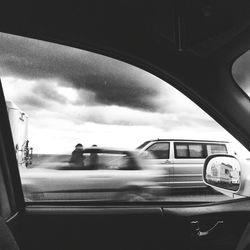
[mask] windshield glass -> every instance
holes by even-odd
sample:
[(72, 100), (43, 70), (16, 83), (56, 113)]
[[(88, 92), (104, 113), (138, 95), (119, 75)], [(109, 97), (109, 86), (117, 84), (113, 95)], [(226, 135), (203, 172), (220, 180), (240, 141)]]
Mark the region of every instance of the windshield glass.
[(13, 139), (13, 144), (17, 159), (26, 201), (32, 202), (53, 200), (60, 201), (76, 200), (85, 201), (156, 201), (205, 202), (225, 200), (230, 198), (209, 188), (202, 180), (203, 165), (207, 156), (216, 153), (222, 153), (235, 155), (236, 151), (246, 157), (244, 149), (237, 141), (192, 101), (172, 86), (152, 74), (127, 63), (105, 56), (79, 49), (42, 41), (0, 33), (0, 72)]

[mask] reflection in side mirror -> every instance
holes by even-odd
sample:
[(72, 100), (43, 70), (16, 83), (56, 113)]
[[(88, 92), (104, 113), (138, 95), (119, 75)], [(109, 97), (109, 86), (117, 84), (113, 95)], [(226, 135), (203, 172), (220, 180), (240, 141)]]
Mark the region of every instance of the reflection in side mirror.
[(238, 191), (240, 186), (240, 164), (238, 160), (233, 156), (229, 155), (210, 155), (206, 160), (204, 165), (204, 169), (203, 178), (205, 183), (210, 185), (228, 190), (234, 191)]

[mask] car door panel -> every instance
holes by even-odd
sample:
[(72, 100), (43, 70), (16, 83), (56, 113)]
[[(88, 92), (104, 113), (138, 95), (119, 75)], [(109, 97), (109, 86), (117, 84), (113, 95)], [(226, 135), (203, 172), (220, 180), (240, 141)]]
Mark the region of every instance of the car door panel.
[[(175, 218), (176, 221), (186, 221), (186, 226), (189, 227), (189, 242), (191, 249), (202, 249), (206, 250), (211, 249), (235, 249), (244, 230), (248, 223), (250, 219), (250, 212), (248, 208), (250, 201), (249, 199), (243, 199), (236, 202), (223, 202), (216, 204), (202, 205), (194, 207), (193, 206), (185, 207), (163, 208), (164, 217), (171, 219)], [(202, 234), (204, 235), (198, 236), (197, 232), (197, 226), (199, 226), (199, 231), (204, 233)], [(215, 226), (217, 222), (222, 222), (216, 226)], [(208, 234), (203, 234), (208, 231), (210, 231)]]
[(162, 182), (161, 180), (162, 185), (170, 185), (173, 181), (173, 176), (174, 172), (173, 171), (172, 152), (172, 142), (168, 141), (163, 141), (165, 142), (156, 142), (152, 143), (148, 146), (145, 148), (146, 152), (150, 152), (154, 157), (152, 161), (152, 165), (157, 165), (155, 166), (162, 170)]
[(152, 165), (154, 165), (161, 173), (161, 179), (160, 183), (165, 186), (165, 185), (168, 186), (170, 185), (171, 186), (173, 182), (174, 171), (173, 168), (173, 164), (172, 160), (168, 159), (156, 159), (152, 160)]
[(188, 186), (192, 187), (199, 186), (205, 186), (202, 179), (202, 174), (204, 159), (175, 159), (173, 160), (174, 170), (174, 177), (173, 179), (175, 188), (176, 187), (184, 187)]
[[(183, 249), (198, 250), (203, 249), (230, 250), (235, 248), (245, 227), (250, 220), (249, 199), (245, 199), (232, 202), (223, 202), (216, 204), (192, 205), (188, 206), (165, 204), (152, 205), (147, 204), (108, 205), (91, 206), (77, 204), (33, 205), (28, 205), (21, 219), (21, 225), (20, 230), (22, 242), (22, 249), (29, 250), (39, 250), (44, 249), (48, 250), (85, 249), (147, 249), (171, 249), (176, 250)], [(207, 235), (198, 238), (196, 228), (192, 223), (198, 221), (199, 225), (200, 231), (205, 232), (212, 228), (219, 221), (223, 221), (222, 225), (215, 228)]]
[[(156, 207), (149, 208), (137, 207), (108, 207), (64, 206), (60, 207), (56, 206), (52, 207), (48, 206), (33, 206), (26, 209), (23, 220), (23, 245), (24, 249), (31, 249), (35, 250), (46, 249), (56, 250), (73, 249), (161, 249), (161, 233), (162, 229), (160, 225), (162, 217), (161, 209)], [(158, 233), (153, 233), (154, 229)], [(58, 242), (58, 237), (61, 240)]]

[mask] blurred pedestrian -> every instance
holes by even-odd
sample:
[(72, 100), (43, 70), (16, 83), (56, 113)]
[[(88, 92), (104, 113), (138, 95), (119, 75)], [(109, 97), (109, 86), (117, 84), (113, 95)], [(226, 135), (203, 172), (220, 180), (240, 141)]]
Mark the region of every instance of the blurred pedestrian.
[(79, 143), (75, 146), (75, 150), (72, 153), (72, 155), (69, 162), (71, 163), (69, 164), (73, 167), (79, 168), (83, 168), (84, 166), (84, 165), (83, 146), (81, 143)]

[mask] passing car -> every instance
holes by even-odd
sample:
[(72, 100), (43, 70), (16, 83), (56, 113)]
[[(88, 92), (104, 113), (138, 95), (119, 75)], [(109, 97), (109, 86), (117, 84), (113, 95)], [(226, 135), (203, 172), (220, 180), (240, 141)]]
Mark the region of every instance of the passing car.
[[(229, 142), (225, 141), (215, 141), (193, 140), (187, 140), (161, 139), (151, 140), (145, 142), (136, 149), (139, 150), (140, 154), (147, 158), (150, 158), (152, 154), (158, 163), (157, 166), (161, 166), (165, 171), (165, 185), (175, 188), (195, 188), (208, 187), (203, 181), (202, 174), (203, 176), (203, 167), (206, 157), (213, 154), (234, 154), (233, 146)], [(148, 152), (151, 154), (147, 156)]]
[(141, 157), (135, 152), (127, 150), (94, 147), (92, 148), (87, 148), (83, 150), (83, 164), (74, 164), (71, 162), (66, 163), (60, 161), (60, 155), (57, 156), (57, 162), (53, 162), (51, 168), (48, 167), (49, 163), (46, 161), (44, 166), (42, 162), (35, 168), (22, 168), (20, 171), (26, 199), (30, 201), (43, 200), (70, 200), (93, 201), (112, 201), (145, 200), (153, 198), (153, 190), (157, 184), (157, 179), (162, 176), (160, 169), (156, 167), (146, 160)]

